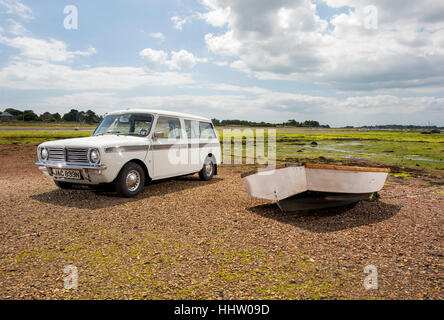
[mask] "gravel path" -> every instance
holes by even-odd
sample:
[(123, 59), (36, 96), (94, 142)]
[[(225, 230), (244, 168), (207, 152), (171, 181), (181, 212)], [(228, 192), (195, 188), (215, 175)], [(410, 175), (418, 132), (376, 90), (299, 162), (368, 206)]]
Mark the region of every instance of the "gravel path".
[[(209, 182), (202, 182), (193, 176), (152, 183), (135, 199), (122, 199), (109, 192), (98, 192), (81, 190), (69, 191), (58, 190), (52, 181), (45, 178), (33, 164), (35, 160), (35, 147), (0, 146), (1, 169), (0, 174), (0, 299), (95, 299), (118, 298), (145, 299), (365, 299), (444, 299), (444, 261), (443, 257), (444, 195), (443, 179), (422, 178), (406, 179), (390, 177), (379, 201), (363, 202), (351, 206), (303, 214), (284, 214), (272, 203), (250, 198), (245, 189), (237, 168), (222, 167), (218, 176)], [(64, 267), (72, 264), (78, 269), (79, 281), (77, 290), (64, 290)], [(379, 289), (365, 290), (363, 283), (365, 277), (364, 268), (371, 264), (377, 267)]]

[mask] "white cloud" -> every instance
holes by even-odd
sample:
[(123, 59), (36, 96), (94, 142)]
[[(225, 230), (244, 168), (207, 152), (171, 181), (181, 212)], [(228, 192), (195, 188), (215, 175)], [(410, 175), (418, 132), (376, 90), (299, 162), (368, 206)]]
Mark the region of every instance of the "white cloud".
[(214, 90), (223, 91), (242, 92), (247, 93), (260, 94), (264, 94), (273, 93), (272, 91), (264, 88), (256, 87), (243, 87), (225, 83), (220, 83), (222, 84), (218, 84), (210, 85), (209, 88)]
[(160, 66), (165, 64), (167, 62), (168, 54), (165, 52), (161, 50), (155, 50), (150, 48), (146, 48), (139, 52), (139, 54), (146, 62), (149, 68), (156, 68)]
[(9, 25), (8, 29), (8, 33), (9, 33), (16, 36), (20, 36), (24, 35), (29, 32), (28, 31), (24, 26), (13, 19), (8, 19)]
[(220, 36), (216, 36), (210, 33), (205, 35), (205, 41), (209, 51), (222, 55), (233, 56), (238, 55), (239, 51), (241, 47), (241, 42), (234, 38), (234, 34), (233, 30), (231, 30)]
[(108, 112), (113, 109), (121, 109), (125, 106), (121, 104), (123, 99), (118, 98), (115, 93), (93, 92), (83, 92), (81, 93), (77, 93), (58, 96), (53, 96), (45, 98), (40, 102), (33, 104), (34, 110), (42, 112), (49, 111), (63, 113), (68, 112), (73, 107), (83, 110), (86, 110), (92, 108), (97, 114), (103, 114)]
[(69, 51), (66, 44), (62, 41), (54, 39), (45, 40), (22, 36), (11, 38), (5, 37), (0, 35), (0, 42), (8, 46), (18, 49), (21, 56), (29, 59), (33, 59), (49, 61), (60, 62), (71, 60), (77, 56), (88, 56), (96, 53), (95, 48), (91, 48), (86, 51)]
[[(217, 90), (238, 92), (233, 95), (221, 94), (201, 95), (139, 96), (125, 100), (123, 104), (135, 107), (147, 107), (167, 109), (200, 114), (221, 119), (242, 119), (256, 121), (282, 122), (292, 118), (300, 121), (312, 119), (335, 126), (341, 126), (353, 124), (394, 123), (410, 124), (415, 123), (427, 123), (431, 116), (435, 123), (442, 123), (444, 119), (444, 98), (422, 97), (415, 97), (401, 98), (390, 95), (369, 96), (340, 98), (304, 95), (291, 93), (275, 92), (259, 88), (243, 88), (229, 85), (218, 87), (210, 86), (210, 89)], [(252, 96), (246, 96), (242, 93), (251, 91), (256, 94)]]
[(163, 41), (165, 40), (165, 35), (164, 37), (163, 33), (159, 32), (154, 32), (156, 33), (150, 33), (150, 36), (153, 38)]
[[(325, 20), (317, 15), (316, 1), (297, 0), (260, 1), (254, 0), (204, 0), (209, 12), (203, 13), (206, 17), (221, 11), (227, 14), (219, 22), (205, 20), (213, 26), (218, 25), (229, 26), (219, 35), (212, 33), (205, 36), (206, 46), (214, 54), (237, 57), (232, 67), (251, 74), (260, 79), (279, 79), (328, 84), (340, 90), (372, 90), (429, 87), (438, 87), (444, 85), (444, 77), (437, 67), (444, 64), (444, 1), (427, 0), (419, 6), (416, 1), (393, 1), (375, 0), (370, 3), (366, 0), (322, 0), (331, 7), (352, 9)], [(365, 29), (366, 14), (364, 9), (369, 3), (378, 9), (378, 30)]]
[[(42, 79), (16, 79), (16, 84), (20, 84), (22, 89), (25, 84), (34, 84), (33, 88), (75, 90), (83, 91), (57, 96), (53, 96), (33, 101), (29, 106), (42, 112), (51, 109), (65, 112), (71, 105), (83, 109), (92, 108), (99, 113), (103, 113), (128, 107), (161, 109), (181, 111), (221, 119), (242, 119), (254, 121), (282, 122), (291, 119), (300, 121), (312, 119), (335, 126), (382, 123), (425, 124), (431, 119), (436, 124), (444, 123), (444, 98), (426, 97), (399, 97), (391, 95), (383, 95), (348, 97), (330, 97), (274, 91), (258, 87), (243, 87), (227, 83), (207, 85), (201, 88), (208, 94), (175, 94), (146, 96), (142, 95), (132, 95), (127, 98), (116, 92), (102, 92), (96, 90), (105, 88), (123, 90), (139, 85), (170, 85), (185, 84), (181, 81), (174, 83), (174, 78), (182, 76), (174, 73), (151, 74), (151, 78), (139, 68), (119, 68), (112, 70), (108, 68), (95, 68), (77, 74), (74, 81), (72, 73), (55, 79), (53, 87), (48, 79), (44, 87)], [(0, 83), (4, 84), (3, 72), (0, 72)], [(55, 72), (60, 75), (64, 70), (58, 68)], [(44, 76), (54, 77), (48, 73)], [(40, 86), (35, 85), (37, 80)], [(45, 70), (39, 70), (40, 74)]]
[(172, 50), (171, 54), (171, 60), (167, 63), (170, 69), (173, 70), (192, 69), (197, 63), (197, 58), (191, 53), (185, 50), (181, 50), (177, 52)]
[(56, 90), (94, 90), (103, 89), (124, 90), (142, 86), (175, 86), (192, 84), (194, 82), (189, 75), (172, 72), (146, 72), (143, 68), (133, 67), (98, 67), (77, 69), (67, 66), (41, 61), (14, 61), (0, 71), (0, 87), (5, 88), (27, 90), (37, 90), (41, 89)]
[(225, 61), (214, 61), (213, 64), (214, 64), (221, 67), (228, 66), (229, 64), (229, 62)]
[(30, 20), (34, 18), (32, 12), (31, 8), (30, 8), (22, 3), (21, 1), (17, 0), (0, 0), (0, 6), (2, 6), (7, 9), (6, 10), (7, 15), (8, 14), (12, 14), (17, 15), (24, 20)]
[(152, 69), (157, 69), (165, 66), (172, 70), (187, 70), (191, 69), (199, 62), (207, 62), (207, 59), (203, 58), (198, 58), (191, 53), (185, 50), (175, 51), (171, 51), (171, 57), (172, 58), (168, 59), (168, 54), (161, 50), (156, 50), (149, 48), (147, 48), (142, 50), (139, 54), (147, 63), (148, 67)]
[(177, 16), (174, 16), (170, 18), (173, 23), (174, 28), (180, 31), (182, 31), (183, 27), (183, 25), (190, 21), (186, 18), (181, 18)]
[(207, 13), (199, 14), (199, 17), (204, 20), (209, 24), (215, 27), (222, 27), (226, 24), (227, 24), (229, 20), (228, 19), (231, 11), (229, 7), (225, 7), (227, 8), (215, 8), (215, 9), (208, 12)]

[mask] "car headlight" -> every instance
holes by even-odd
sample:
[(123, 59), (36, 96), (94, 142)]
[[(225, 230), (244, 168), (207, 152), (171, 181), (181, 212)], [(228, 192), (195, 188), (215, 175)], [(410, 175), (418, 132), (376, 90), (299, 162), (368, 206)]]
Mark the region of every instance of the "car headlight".
[(40, 150), (40, 154), (41, 160), (45, 161), (48, 160), (48, 150), (45, 148), (41, 148)]
[(94, 164), (98, 164), (100, 161), (100, 153), (98, 149), (91, 149), (89, 153), (89, 161)]

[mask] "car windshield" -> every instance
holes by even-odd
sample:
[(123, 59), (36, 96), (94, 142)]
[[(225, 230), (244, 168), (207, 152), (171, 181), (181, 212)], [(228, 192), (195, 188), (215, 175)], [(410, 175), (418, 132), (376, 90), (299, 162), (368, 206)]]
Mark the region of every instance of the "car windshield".
[(127, 113), (123, 114), (109, 115), (104, 118), (95, 131), (93, 135), (96, 136), (109, 134), (124, 135), (128, 135), (144, 137), (148, 135), (151, 129), (154, 117), (149, 114), (145, 114)]

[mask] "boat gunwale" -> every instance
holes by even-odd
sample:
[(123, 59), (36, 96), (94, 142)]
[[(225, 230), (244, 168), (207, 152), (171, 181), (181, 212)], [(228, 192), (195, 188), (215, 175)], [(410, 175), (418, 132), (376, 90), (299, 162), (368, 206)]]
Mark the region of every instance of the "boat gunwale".
[(375, 172), (388, 173), (392, 171), (388, 168), (365, 167), (336, 165), (322, 164), (308, 163), (302, 164), (296, 163), (298, 164), (280, 164), (273, 167), (257, 168), (253, 170), (241, 173), (241, 179), (261, 172), (272, 170), (281, 169), (289, 167), (298, 167), (303, 166), (306, 168), (310, 169), (333, 170), (349, 171), (362, 172)]
[(320, 164), (308, 163), (303, 165), (309, 169), (319, 169), (336, 170), (349, 171), (370, 172), (379, 172), (388, 173), (392, 171), (388, 168), (365, 167), (351, 166), (333, 165), (325, 164)]
[(260, 172), (268, 171), (290, 167), (299, 167), (304, 166), (303, 164), (299, 163), (295, 163), (293, 164), (279, 164), (275, 166), (269, 167), (256, 168), (253, 170), (242, 173), (241, 174), (241, 178), (244, 178), (248, 176), (253, 175)]

